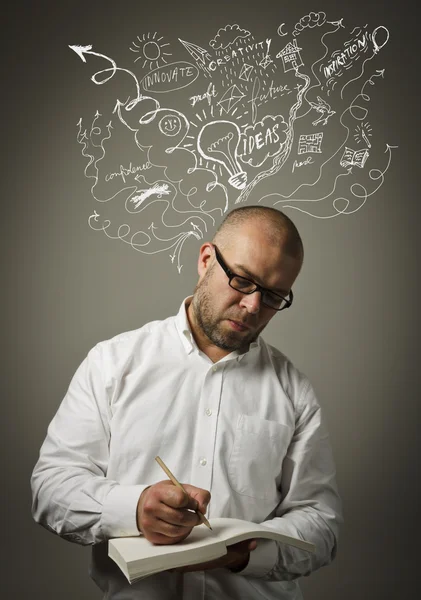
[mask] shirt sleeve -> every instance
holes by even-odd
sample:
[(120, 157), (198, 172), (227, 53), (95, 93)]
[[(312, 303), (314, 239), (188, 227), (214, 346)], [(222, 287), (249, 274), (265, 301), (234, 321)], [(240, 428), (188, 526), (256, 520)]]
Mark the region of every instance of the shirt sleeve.
[(257, 548), (251, 552), (248, 564), (239, 574), (248, 577), (259, 577), (270, 580), (292, 580), (301, 576), (309, 575), (313, 571), (330, 563), (336, 554), (339, 524), (343, 521), (341, 501), (337, 490), (335, 467), (329, 438), (320, 408), (311, 385), (306, 381), (297, 410), (297, 417), (295, 431), (282, 466), (281, 485), (282, 500), (274, 512), (273, 517), (262, 523), (267, 526), (282, 533), (314, 543), (317, 551), (313, 554), (284, 544), (266, 540), (259, 542)]
[(106, 386), (103, 379), (104, 367), (98, 346), (91, 351), (75, 373), (66, 395), (50, 425), (31, 479), (33, 499), (32, 512), (35, 520), (48, 529), (70, 541), (86, 545), (93, 544), (115, 537), (139, 535), (136, 523), (136, 511), (138, 498), (147, 485), (121, 485), (116, 481), (107, 478), (110, 433), (109, 422), (110, 412)]

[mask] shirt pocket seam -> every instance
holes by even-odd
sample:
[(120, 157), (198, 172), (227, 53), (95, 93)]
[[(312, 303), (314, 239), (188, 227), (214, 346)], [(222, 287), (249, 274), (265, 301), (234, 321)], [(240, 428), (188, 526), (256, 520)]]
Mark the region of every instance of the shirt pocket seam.
[[(258, 417), (241, 414), (238, 418), (234, 438), (233, 445), (229, 459), (228, 466), (228, 482), (231, 489), (238, 495), (250, 498), (261, 500), (267, 498), (268, 493), (257, 495), (255, 490), (262, 486), (254, 479), (250, 477), (250, 485), (255, 493), (248, 493), (239, 489), (244, 487), (244, 483), (240, 484), (236, 476), (238, 476), (238, 465), (233, 464), (238, 456), (247, 458), (247, 454), (244, 450), (251, 447), (255, 449), (255, 455), (252, 457), (256, 462), (260, 453), (261, 467), (263, 471), (267, 465), (268, 461), (261, 458), (263, 456), (269, 457), (272, 452), (272, 447), (267, 446), (267, 451), (265, 455), (262, 451), (262, 444), (257, 443), (277, 439), (288, 439), (288, 443), (284, 442), (278, 446), (281, 451), (282, 457), (279, 458), (280, 465), (287, 454), (289, 443), (293, 432), (291, 427), (287, 424), (276, 421), (264, 419)], [(254, 439), (252, 443), (250, 439), (252, 435)], [(287, 436), (283, 435), (287, 432)], [(281, 470), (280, 466), (279, 474)]]

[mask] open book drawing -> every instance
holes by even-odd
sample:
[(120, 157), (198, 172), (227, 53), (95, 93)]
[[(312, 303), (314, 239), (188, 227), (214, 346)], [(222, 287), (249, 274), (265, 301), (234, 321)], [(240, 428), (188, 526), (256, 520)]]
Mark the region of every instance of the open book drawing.
[(345, 146), (345, 150), (341, 159), (340, 164), (342, 167), (353, 166), (357, 166), (363, 168), (368, 157), (369, 157), (369, 153), (367, 149), (358, 150), (354, 150)]
[(211, 561), (227, 554), (227, 546), (247, 539), (260, 538), (270, 539), (296, 547), (309, 552), (314, 552), (316, 547), (312, 543), (280, 533), (266, 526), (243, 520), (231, 518), (215, 518), (210, 521), (212, 528), (212, 532), (203, 525), (196, 526), (184, 541), (171, 545), (155, 545), (142, 536), (109, 539), (108, 546), (108, 554), (120, 568), (130, 583), (134, 582), (164, 570)]

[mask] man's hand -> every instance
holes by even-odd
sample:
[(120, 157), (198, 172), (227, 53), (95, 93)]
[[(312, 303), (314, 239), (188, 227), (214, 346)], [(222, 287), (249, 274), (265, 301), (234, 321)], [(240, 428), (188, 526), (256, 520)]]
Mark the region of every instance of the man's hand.
[(257, 546), (257, 541), (253, 539), (249, 539), (227, 547), (228, 553), (222, 557), (212, 561), (178, 568), (173, 570), (177, 572), (184, 572), (199, 571), (220, 568), (228, 568), (237, 572), (239, 572), (247, 566), (249, 560), (250, 552), (254, 550)]
[(145, 489), (140, 496), (137, 507), (137, 527), (150, 542), (157, 544), (174, 544), (183, 540), (189, 535), (193, 527), (201, 523), (200, 519), (193, 511), (197, 509), (204, 514), (210, 499), (210, 492), (187, 484), (182, 484), (186, 491), (187, 495), (179, 488), (173, 485), (171, 481), (166, 480), (157, 483)]

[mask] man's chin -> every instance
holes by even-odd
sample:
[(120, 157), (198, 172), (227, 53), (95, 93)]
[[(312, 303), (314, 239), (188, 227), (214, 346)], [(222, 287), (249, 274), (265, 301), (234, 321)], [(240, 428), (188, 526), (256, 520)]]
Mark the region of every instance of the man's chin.
[(234, 328), (228, 326), (227, 328), (224, 328), (224, 333), (219, 336), (219, 342), (218, 346), (227, 350), (231, 350), (231, 351), (243, 349), (249, 346), (254, 339), (249, 329), (242, 331), (238, 331)]

